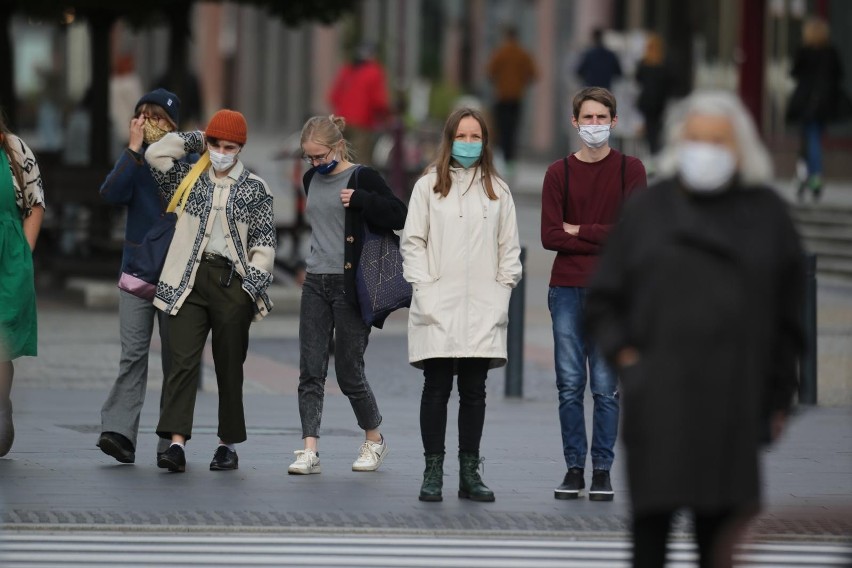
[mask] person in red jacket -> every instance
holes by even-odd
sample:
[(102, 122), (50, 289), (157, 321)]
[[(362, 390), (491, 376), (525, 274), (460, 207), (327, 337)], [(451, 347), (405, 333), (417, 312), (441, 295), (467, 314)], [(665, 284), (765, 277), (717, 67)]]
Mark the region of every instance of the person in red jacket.
[(381, 65), (375, 58), (374, 47), (369, 44), (363, 44), (357, 49), (354, 59), (339, 70), (328, 97), (334, 115), (344, 117), (347, 127), (347, 134), (355, 156), (361, 164), (370, 166), (377, 132), (384, 123), (389, 113), (388, 95), (384, 70)]
[(588, 377), (594, 402), (594, 411), (591, 455), (593, 471), (589, 500), (610, 501), (614, 496), (609, 473), (613, 460), (619, 417), (619, 396), (617, 378), (583, 331), (582, 325), (587, 283), (594, 270), (605, 240), (617, 218), (623, 201), (634, 189), (646, 186), (646, 171), (640, 160), (620, 153), (609, 146), (610, 133), (617, 123), (616, 100), (609, 90), (599, 87), (589, 87), (579, 92), (573, 100), (572, 126), (576, 128), (582, 142), (581, 150), (549, 165), (543, 183), (541, 221), (541, 237), (544, 248), (557, 253), (553, 264), (548, 295), (548, 305), (552, 318), (556, 378), (564, 456), (568, 470), (562, 483), (555, 491), (556, 499), (575, 499), (582, 495), (585, 487), (584, 474), (588, 445), (585, 426), (583, 397)]

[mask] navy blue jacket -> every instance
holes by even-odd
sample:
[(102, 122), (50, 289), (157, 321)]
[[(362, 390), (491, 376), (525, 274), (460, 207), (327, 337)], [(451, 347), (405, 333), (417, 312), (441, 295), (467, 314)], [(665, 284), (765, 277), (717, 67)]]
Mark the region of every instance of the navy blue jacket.
[[(155, 221), (163, 215), (168, 203), (164, 200), (154, 179), (144, 159), (144, 145), (141, 154), (137, 154), (126, 148), (100, 188), (100, 195), (107, 203), (127, 206), (127, 218), (122, 258), (121, 271), (123, 271), (134, 248), (138, 246)], [(197, 155), (188, 160), (193, 163), (197, 160)]]

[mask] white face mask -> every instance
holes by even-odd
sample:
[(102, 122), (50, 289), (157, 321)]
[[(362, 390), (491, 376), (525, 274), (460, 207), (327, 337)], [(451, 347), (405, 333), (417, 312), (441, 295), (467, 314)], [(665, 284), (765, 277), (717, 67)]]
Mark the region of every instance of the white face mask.
[(683, 142), (678, 151), (678, 172), (681, 179), (688, 190), (698, 193), (711, 193), (723, 189), (735, 174), (736, 168), (736, 158), (733, 152), (726, 147), (716, 144), (701, 142)]
[(604, 125), (579, 125), (578, 128), (579, 135), (582, 141), (590, 148), (599, 148), (606, 144), (610, 136), (611, 128), (611, 124), (606, 124)]
[(208, 149), (212, 166), (216, 172), (223, 171), (228, 169), (236, 163), (237, 154), (227, 154), (216, 152), (211, 149)]

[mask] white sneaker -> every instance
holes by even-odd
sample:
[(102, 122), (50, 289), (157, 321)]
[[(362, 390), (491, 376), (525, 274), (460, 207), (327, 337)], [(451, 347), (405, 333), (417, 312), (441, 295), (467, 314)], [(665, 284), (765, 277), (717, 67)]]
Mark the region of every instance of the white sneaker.
[(321, 467), (318, 455), (312, 449), (301, 450), (295, 451), (296, 459), (288, 468), (288, 473), (304, 475), (321, 473)]
[(359, 458), (353, 464), (352, 471), (376, 471), (382, 463), (384, 458), (388, 452), (388, 448), (384, 438), (382, 438), (382, 442), (378, 443), (368, 440), (365, 441), (360, 448)]

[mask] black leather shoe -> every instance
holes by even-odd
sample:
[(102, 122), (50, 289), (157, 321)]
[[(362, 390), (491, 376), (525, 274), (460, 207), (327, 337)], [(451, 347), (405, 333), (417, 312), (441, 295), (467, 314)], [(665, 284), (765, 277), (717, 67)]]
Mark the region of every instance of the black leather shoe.
[(119, 433), (113, 432), (102, 432), (96, 445), (106, 454), (112, 457), (121, 463), (135, 463), (135, 449), (129, 439)]
[(213, 459), (210, 464), (210, 470), (215, 471), (234, 470), (238, 469), (238, 457), (236, 452), (226, 447), (219, 445), (215, 451)]
[(179, 444), (172, 444), (161, 456), (158, 460), (157, 467), (167, 469), (172, 472), (184, 472), (186, 464), (184, 449)]

